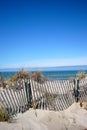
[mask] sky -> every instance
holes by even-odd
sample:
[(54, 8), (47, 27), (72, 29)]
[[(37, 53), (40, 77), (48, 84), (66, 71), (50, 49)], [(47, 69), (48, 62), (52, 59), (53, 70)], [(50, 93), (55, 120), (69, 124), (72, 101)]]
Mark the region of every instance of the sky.
[(87, 0), (0, 0), (0, 68), (4, 68), (31, 67), (45, 67), (59, 66), (80, 65), (87, 65)]

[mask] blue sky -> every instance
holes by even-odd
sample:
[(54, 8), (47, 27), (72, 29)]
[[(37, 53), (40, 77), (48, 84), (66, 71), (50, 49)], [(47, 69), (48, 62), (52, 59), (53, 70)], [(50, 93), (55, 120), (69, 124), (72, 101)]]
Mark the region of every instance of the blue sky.
[(78, 65), (87, 65), (87, 1), (85, 0), (27, 0), (5, 0), (1, 0), (0, 3), (0, 68), (28, 67), (57, 66)]

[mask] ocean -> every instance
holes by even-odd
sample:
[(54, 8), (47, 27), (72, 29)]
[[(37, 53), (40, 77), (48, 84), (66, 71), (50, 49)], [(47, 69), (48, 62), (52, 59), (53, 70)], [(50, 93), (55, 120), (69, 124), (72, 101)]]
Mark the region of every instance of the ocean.
[[(41, 72), (46, 78), (57, 79), (69, 79), (71, 77), (76, 77), (76, 74), (80, 72), (85, 72), (87, 75), (87, 70), (83, 71), (79, 70), (54, 70), (56, 71), (51, 70), (49, 71), (41, 71)], [(11, 76), (15, 75), (18, 71), (4, 71), (0, 72), (2, 75), (4, 80), (6, 80)]]

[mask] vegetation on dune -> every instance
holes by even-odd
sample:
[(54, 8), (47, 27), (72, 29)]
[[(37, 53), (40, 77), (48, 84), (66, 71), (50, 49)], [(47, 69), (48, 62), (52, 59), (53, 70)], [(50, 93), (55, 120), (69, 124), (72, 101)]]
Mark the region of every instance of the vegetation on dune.
[(25, 79), (30, 77), (29, 72), (21, 71), (19, 72), (15, 75), (15, 80), (21, 79)]
[(0, 122), (6, 121), (10, 121), (11, 117), (5, 110), (5, 108), (4, 110), (2, 106), (0, 109)]
[(29, 72), (21, 71), (18, 72), (18, 73), (10, 77), (6, 82), (8, 86), (10, 86), (14, 85), (14, 83), (20, 79), (28, 79), (30, 75), (29, 76)]
[(40, 71), (36, 72), (32, 72), (31, 76), (31, 80), (32, 79), (40, 83), (43, 83), (46, 79)]
[(82, 79), (86, 78), (86, 76), (87, 76), (85, 72), (80, 72), (79, 73), (78, 72), (76, 76), (79, 80)]
[(6, 86), (6, 81), (5, 83), (2, 75), (0, 72), (0, 87), (1, 87), (5, 88)]
[[(5, 88), (7, 84), (8, 88), (10, 85), (10, 87), (15, 85), (13, 84), (20, 79), (30, 79), (30, 78), (35, 81), (39, 83), (43, 83), (47, 80), (46, 79), (40, 71), (36, 72), (29, 73), (28, 71), (22, 71), (24, 70), (20, 71), (14, 75), (9, 78), (8, 80), (4, 80), (2, 74), (0, 74), (0, 87), (1, 87)], [(86, 78), (86, 76), (87, 76), (85, 72), (80, 72), (76, 74), (76, 79), (77, 78), (80, 80)], [(75, 78), (75, 77), (70, 77), (69, 80), (70, 83), (73, 83)]]
[(30, 79), (30, 78), (40, 83), (43, 83), (45, 79), (45, 78), (42, 74), (42, 73), (38, 71), (39, 72), (33, 72), (31, 73), (23, 71), (21, 71), (17, 73), (14, 77), (16, 81), (19, 79)]
[[(84, 72), (80, 72), (76, 74), (76, 78), (79, 80), (86, 78), (87, 74)], [(70, 77), (69, 80), (70, 83), (74, 82), (75, 77)]]
[(3, 80), (3, 77), (0, 73), (0, 87), (1, 87), (5, 88), (7, 84), (8, 88), (9, 87), (15, 86), (13, 85), (17, 82), (15, 81), (19, 81), (21, 79), (30, 79), (30, 78), (35, 81), (39, 83), (43, 83), (46, 79), (42, 74), (42, 73), (38, 71), (39, 72), (34, 72), (30, 73), (27, 71), (22, 71), (24, 70), (20, 71), (14, 75), (12, 76), (10, 76), (10, 78), (6, 80)]
[(1, 74), (0, 75), (0, 87), (4, 86), (3, 85), (3, 78)]
[(12, 76), (7, 80), (6, 81), (7, 84), (10, 88), (14, 83), (16, 81), (15, 76)]

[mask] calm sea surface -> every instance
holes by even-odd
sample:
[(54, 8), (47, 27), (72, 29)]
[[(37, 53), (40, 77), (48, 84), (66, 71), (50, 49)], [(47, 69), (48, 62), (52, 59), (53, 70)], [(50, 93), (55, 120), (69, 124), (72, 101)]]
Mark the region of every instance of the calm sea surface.
[[(83, 71), (77, 70), (70, 70), (72, 71), (68, 70), (69, 71), (65, 70), (67, 71), (43, 71), (41, 72), (45, 77), (53, 79), (67, 79), (71, 77), (75, 77), (77, 73), (81, 72), (85, 72), (87, 75), (87, 70)], [(10, 71), (6, 72), (8, 71), (4, 72), (1, 72), (1, 74), (2, 74), (4, 79), (6, 80), (7, 79), (11, 76), (15, 75), (17, 72), (12, 72)]]

